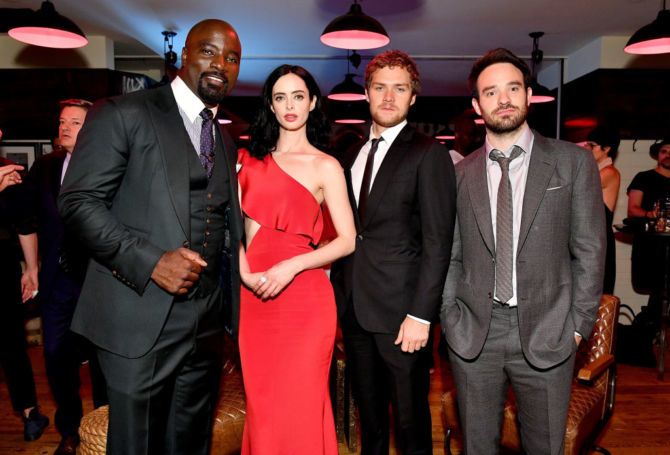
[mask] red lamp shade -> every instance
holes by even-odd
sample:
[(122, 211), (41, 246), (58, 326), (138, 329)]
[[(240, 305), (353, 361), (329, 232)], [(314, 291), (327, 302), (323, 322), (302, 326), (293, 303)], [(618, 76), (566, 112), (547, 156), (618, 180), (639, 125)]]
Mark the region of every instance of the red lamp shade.
[(26, 22), (13, 28), (8, 31), (9, 36), (24, 43), (39, 46), (53, 48), (77, 48), (82, 47), (88, 44), (88, 40), (80, 28), (70, 20), (56, 12), (52, 3), (48, 0), (43, 2), (39, 10), (32, 13)]
[(362, 119), (350, 118), (347, 118), (343, 119), (338, 119), (334, 121), (335, 123), (342, 124), (362, 124), (366, 122), (366, 121)]
[(361, 6), (354, 2), (347, 14), (337, 17), (326, 26), (320, 38), (321, 42), (329, 46), (337, 48), (358, 50), (359, 49), (374, 49), (387, 45), (390, 41), (388, 34), (382, 25), (375, 19), (363, 13)]
[(332, 100), (341, 101), (358, 101), (366, 99), (364, 87), (356, 83), (353, 79), (356, 74), (348, 73), (345, 77), (344, 81), (334, 86), (330, 93), (327, 97)]
[(649, 24), (644, 26), (632, 35), (624, 49), (624, 51), (630, 54), (655, 54), (670, 53), (670, 11), (663, 9), (658, 14), (656, 20)]
[(534, 79), (531, 83), (532, 94), (530, 102), (535, 104), (538, 103), (544, 103), (551, 102), (555, 100), (555, 98), (552, 93), (549, 89), (541, 85)]

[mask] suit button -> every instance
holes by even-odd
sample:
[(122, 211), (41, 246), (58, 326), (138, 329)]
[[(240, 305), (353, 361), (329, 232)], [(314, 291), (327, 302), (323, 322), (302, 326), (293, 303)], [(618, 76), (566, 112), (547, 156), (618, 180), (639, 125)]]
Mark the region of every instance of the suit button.
[(208, 242), (206, 241), (204, 242), (203, 243), (203, 247), (205, 247), (205, 249), (208, 245)]
[(493, 298), (493, 296), (491, 292), (490, 292), (487, 294), (489, 299)]
[(212, 212), (213, 208), (212, 206), (207, 206), (206, 209), (207, 212)]
[(118, 273), (116, 270), (112, 270), (112, 275), (115, 277), (117, 277)]
[(363, 235), (359, 234), (358, 236), (357, 234), (357, 240), (362, 241), (363, 239)]
[(211, 234), (209, 230), (206, 230), (204, 234), (205, 236), (209, 236)]
[(206, 220), (206, 224), (211, 224), (211, 219), (207, 218)]
[(208, 193), (207, 195), (207, 199), (212, 199), (213, 196), (212, 193)]
[(183, 247), (186, 248), (190, 248), (190, 242), (187, 240), (185, 240), (182, 244)]

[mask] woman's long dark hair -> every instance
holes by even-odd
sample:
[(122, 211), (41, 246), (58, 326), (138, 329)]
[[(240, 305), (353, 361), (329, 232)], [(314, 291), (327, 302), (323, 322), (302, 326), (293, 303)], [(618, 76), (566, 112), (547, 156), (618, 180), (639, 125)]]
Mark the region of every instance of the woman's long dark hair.
[(290, 65), (281, 65), (272, 72), (265, 81), (262, 92), (263, 103), (250, 128), (251, 141), (250, 146), (250, 154), (256, 158), (261, 159), (273, 150), (279, 138), (279, 123), (271, 109), (272, 101), (272, 90), (278, 79), (287, 74), (294, 74), (299, 77), (305, 82), (308, 92), (309, 99), (316, 97), (315, 107), (309, 114), (306, 126), (306, 132), (307, 138), (311, 145), (321, 150), (325, 150), (329, 144), (330, 126), (322, 110), (320, 90), (313, 76), (303, 67)]

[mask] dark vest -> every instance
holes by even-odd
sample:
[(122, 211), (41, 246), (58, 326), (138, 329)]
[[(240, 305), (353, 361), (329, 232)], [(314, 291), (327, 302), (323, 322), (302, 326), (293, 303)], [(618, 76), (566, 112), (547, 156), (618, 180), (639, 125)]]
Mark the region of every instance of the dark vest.
[(206, 173), (193, 149), (189, 150), (190, 204), (190, 249), (199, 253), (208, 264), (205, 270), (201, 273), (195, 296), (202, 297), (210, 295), (219, 285), (219, 276), (221, 264), (221, 258), (225, 235), (224, 222), (224, 215), (230, 199), (228, 174), (226, 170), (225, 154), (220, 138), (216, 137), (216, 159), (212, 177), (208, 180)]

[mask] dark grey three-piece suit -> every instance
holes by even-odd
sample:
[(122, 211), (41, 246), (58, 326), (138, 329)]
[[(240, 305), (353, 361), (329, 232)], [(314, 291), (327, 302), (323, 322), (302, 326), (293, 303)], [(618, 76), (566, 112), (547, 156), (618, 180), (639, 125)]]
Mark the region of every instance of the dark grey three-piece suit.
[[(236, 148), (227, 134), (216, 130), (214, 175), (208, 179), (186, 131), (170, 85), (97, 103), (90, 112), (80, 135), (60, 196), (60, 210), (67, 224), (91, 253), (92, 258), (71, 328), (97, 344), (102, 368), (108, 382), (110, 405), (109, 453), (206, 453), (214, 397), (217, 389), (221, 358), (221, 337), (226, 313), (232, 331), (237, 328), (239, 296), (238, 249), (242, 228), (235, 169)], [(163, 252), (184, 246), (198, 252), (208, 263), (194, 289), (186, 297), (174, 297), (151, 281), (152, 272)], [(166, 428), (175, 428), (178, 434), (163, 436)]]
[[(588, 339), (594, 323), (601, 293), (604, 264), (605, 231), (599, 175), (592, 154), (572, 144), (545, 138), (535, 132), (524, 195), (516, 262), (518, 308), (494, 306), (495, 266), (495, 245), (488, 192), (485, 147), (480, 148), (457, 165), (457, 219), (451, 261), (441, 309), (441, 322), (449, 346), (457, 386), (461, 420), (464, 429), (468, 454), (495, 453), (497, 440), (491, 433), (499, 434), (507, 382), (495, 383), (490, 377), (505, 369), (500, 376), (509, 378), (519, 399), (522, 440), (528, 453), (561, 453), (575, 348), (575, 331)], [(533, 388), (545, 382), (546, 395), (539, 397)], [(517, 359), (506, 363), (504, 358), (515, 351)]]

